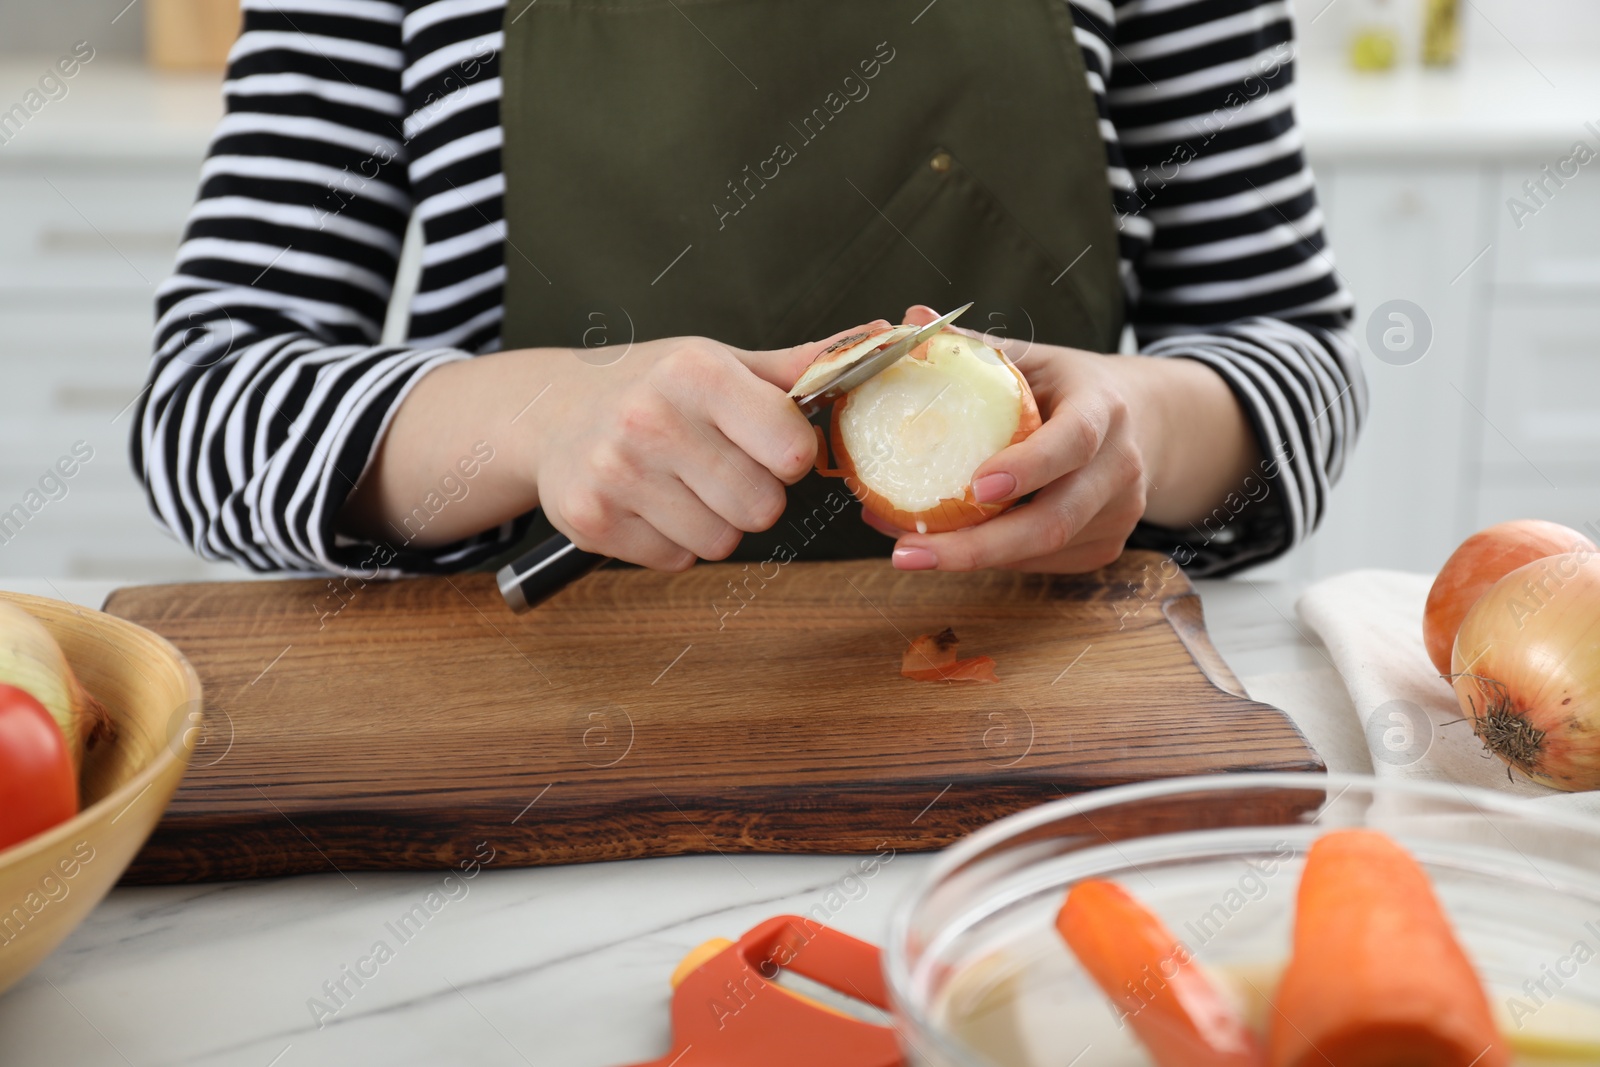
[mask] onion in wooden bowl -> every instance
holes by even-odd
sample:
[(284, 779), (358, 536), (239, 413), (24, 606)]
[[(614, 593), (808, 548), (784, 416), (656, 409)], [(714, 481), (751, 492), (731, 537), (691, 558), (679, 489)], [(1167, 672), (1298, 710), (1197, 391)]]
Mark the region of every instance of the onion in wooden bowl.
[(85, 755), (79, 783), (79, 814), (0, 852), (0, 993), (23, 978), (73, 930), (117, 881), (160, 818), (185, 771), (200, 728), (201, 692), (198, 676), (183, 655), (162, 637), (119, 618), (57, 600), (0, 592), (0, 601), (12, 604), (39, 621), (59, 645), (79, 682), (108, 712), (115, 733)]

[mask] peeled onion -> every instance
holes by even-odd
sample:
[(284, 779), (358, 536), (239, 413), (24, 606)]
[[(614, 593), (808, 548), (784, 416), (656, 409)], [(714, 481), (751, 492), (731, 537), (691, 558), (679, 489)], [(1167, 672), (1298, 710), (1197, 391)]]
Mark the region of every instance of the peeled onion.
[(108, 713), (79, 682), (54, 638), (32, 615), (10, 603), (0, 601), (0, 682), (24, 690), (46, 708), (61, 730), (70, 752), (74, 774), (80, 773), (86, 748), (111, 728)]
[(1424, 613), (1423, 635), (1428, 655), (1441, 675), (1450, 673), (1451, 650), (1462, 620), (1483, 593), (1510, 571), (1536, 560), (1562, 553), (1596, 549), (1595, 545), (1580, 533), (1566, 526), (1542, 520), (1528, 519), (1495, 524), (1470, 536), (1454, 551), (1439, 572), (1429, 592)]
[[(1042, 424), (1037, 405), (1025, 378), (998, 350), (947, 328), (834, 404), (830, 439), (836, 467), (829, 470), (819, 455), (819, 471), (842, 478), (867, 510), (893, 526), (925, 533), (942, 532), (975, 525), (1003, 512), (1014, 502), (978, 503), (970, 485), (975, 469), (1001, 450), (1026, 438)], [(849, 346), (822, 353), (792, 391), (799, 396), (848, 365), (918, 329), (911, 325), (872, 332)]]
[(1523, 565), (1499, 580), (1469, 610), (1456, 637), (1452, 658), (1452, 681), (1461, 707), (1486, 749), (1535, 780), (1562, 790), (1600, 789), (1600, 555), (1586, 551), (1558, 554)]

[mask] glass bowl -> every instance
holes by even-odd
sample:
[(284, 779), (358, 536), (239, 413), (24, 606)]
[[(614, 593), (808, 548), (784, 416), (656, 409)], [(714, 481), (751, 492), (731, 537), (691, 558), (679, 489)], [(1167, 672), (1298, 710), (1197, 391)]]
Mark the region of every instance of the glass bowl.
[(1114, 879), (1159, 915), (1178, 939), (1218, 977), (1254, 1023), (1264, 1023), (1274, 985), (1288, 954), (1296, 890), (1306, 851), (1317, 837), (1337, 828), (1368, 827), (1391, 834), (1421, 862), (1486, 986), (1502, 1029), (1522, 1064), (1600, 1063), (1600, 824), (1481, 790), (1350, 776), (1242, 774), (1178, 779), (1111, 788), (1042, 805), (996, 822), (947, 850), (920, 880), (894, 914), (885, 960), (897, 1031), (910, 1063), (927, 1067), (1116, 1067), (1152, 1064), (1055, 931), (1054, 918), (1071, 884), (1089, 877)]

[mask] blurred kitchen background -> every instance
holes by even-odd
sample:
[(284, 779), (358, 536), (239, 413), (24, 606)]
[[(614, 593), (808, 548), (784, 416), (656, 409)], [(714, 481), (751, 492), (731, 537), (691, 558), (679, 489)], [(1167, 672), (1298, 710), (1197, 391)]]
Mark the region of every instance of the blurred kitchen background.
[[(1545, 517), (1600, 534), (1600, 161), (1567, 164), (1578, 142), (1600, 152), (1600, 5), (1591, 0), (1348, 0), (1294, 0), (1299, 39), (1297, 107), (1340, 272), (1358, 297), (1357, 326), (1372, 394), (1371, 419), (1322, 528), (1303, 547), (1253, 576), (1303, 580), (1363, 565), (1433, 571), (1465, 534), (1492, 522), (1522, 516)], [(128, 465), (130, 406), (142, 386), (155, 288), (168, 272), (220, 101), (217, 60), (235, 31), (237, 12), (224, 0), (0, 0), (0, 110), (22, 101), (59, 58), (76, 55), (79, 68), (23, 123), (0, 124), (0, 389), (0, 517), (16, 503), (44, 501), (19, 528), (0, 523), (0, 575), (151, 580), (240, 575), (231, 565), (202, 562), (155, 527)], [(1457, 11), (1459, 46), (1423, 30), (1431, 7), (1440, 27)], [(77, 448), (73, 477), (40, 481)], [(388, 323), (392, 340), (404, 324), (402, 301)]]

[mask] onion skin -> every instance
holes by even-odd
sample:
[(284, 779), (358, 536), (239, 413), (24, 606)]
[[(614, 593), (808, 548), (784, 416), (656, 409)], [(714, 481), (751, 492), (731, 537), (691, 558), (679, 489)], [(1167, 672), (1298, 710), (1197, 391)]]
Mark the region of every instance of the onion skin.
[(1451, 672), (1451, 650), (1462, 621), (1479, 598), (1502, 577), (1521, 566), (1549, 556), (1576, 551), (1596, 551), (1596, 546), (1579, 532), (1556, 523), (1532, 518), (1495, 524), (1470, 536), (1454, 551), (1439, 572), (1429, 592), (1424, 612), (1423, 635), (1428, 656), (1442, 676)]
[(903, 654), (901, 672), (903, 677), (920, 681), (970, 681), (988, 683), (999, 683), (994, 660), (987, 655), (961, 660), (957, 658), (958, 639), (951, 628), (947, 627), (939, 633), (921, 635), (914, 639)]
[(841, 338), (817, 355), (802, 373), (788, 394), (798, 399), (837, 375), (850, 366), (874, 352), (916, 331), (918, 327), (907, 324), (865, 330)]
[[(918, 511), (904, 510), (867, 486), (859, 476), (857, 464), (845, 446), (842, 429), (843, 417), (851, 398), (848, 394), (834, 405), (831, 422), (830, 442), (837, 469), (827, 470), (819, 450), (818, 469), (823, 475), (844, 477), (847, 486), (867, 510), (885, 522), (901, 529), (926, 533), (942, 533), (973, 526), (997, 516), (1015, 504), (1016, 500), (987, 503), (977, 502), (969, 482), (961, 498), (946, 498), (929, 508)], [(1008, 444), (1014, 445), (1027, 438), (1043, 424), (1035, 398), (1025, 378), (1010, 360), (997, 352), (1001, 363), (1015, 376), (1020, 388), (1021, 409), (1017, 428)], [(905, 357), (927, 359), (927, 341)]]
[(1519, 567), (1495, 583), (1468, 612), (1454, 642), (1451, 679), (1460, 706), (1488, 750), (1535, 781), (1565, 791), (1600, 789), (1600, 555), (1586, 551), (1551, 556)]

